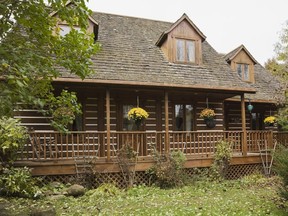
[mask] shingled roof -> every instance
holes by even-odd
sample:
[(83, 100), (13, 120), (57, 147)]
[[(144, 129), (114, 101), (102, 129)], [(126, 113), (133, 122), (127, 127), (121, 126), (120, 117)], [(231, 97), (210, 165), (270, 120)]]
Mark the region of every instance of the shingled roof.
[(284, 93), (282, 88), (281, 86), (281, 82), (269, 72), (262, 66), (258, 63), (254, 65), (254, 69), (255, 83), (250, 85), (253, 86), (256, 90), (256, 94), (248, 94), (245, 96), (251, 99), (254, 100), (277, 102), (283, 101), (284, 97)]
[(235, 58), (239, 52), (243, 49), (252, 60), (253, 60), (254, 64), (254, 75), (255, 83), (251, 83), (250, 85), (254, 88), (256, 89), (256, 94), (246, 94), (245, 97), (255, 101), (269, 101), (271, 102), (282, 101), (284, 96), (280, 81), (275, 77), (261, 65), (258, 63), (244, 45), (240, 45), (240, 46), (236, 48), (227, 54), (222, 57), (228, 62), (229, 62)]
[[(155, 45), (162, 34), (173, 26), (173, 23), (110, 14), (95, 12), (92, 15), (99, 25), (99, 31), (98, 40), (101, 45), (101, 51), (93, 57), (93, 68), (96, 73), (86, 79), (101, 80), (103, 84), (104, 81), (125, 82), (135, 82), (157, 86), (184, 85), (193, 88), (199, 88), (232, 89), (236, 89), (240, 91), (253, 93), (254, 89), (247, 83), (242, 81), (236, 74), (232, 72), (229, 66), (225, 61), (211, 46), (206, 40), (202, 42), (203, 63), (201, 66), (193, 65), (176, 64), (169, 62), (165, 57), (161, 49)], [(73, 77), (72, 75), (63, 71), (63, 77)]]

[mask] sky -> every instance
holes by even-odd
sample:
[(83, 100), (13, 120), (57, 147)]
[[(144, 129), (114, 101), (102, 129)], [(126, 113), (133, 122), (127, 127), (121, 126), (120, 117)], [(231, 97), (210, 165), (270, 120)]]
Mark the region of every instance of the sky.
[(227, 53), (231, 51), (242, 44), (246, 47), (255, 59), (262, 65), (270, 58), (275, 57), (274, 46), (279, 40), (279, 35), (286, 21), (288, 21), (288, 0), (194, 0), (103, 0), (90, 0), (87, 4), (89, 8), (94, 11), (144, 18), (163, 21), (174, 22), (181, 17), (185, 12), (189, 17), (204, 34), (207, 38), (206, 39), (219, 53)]

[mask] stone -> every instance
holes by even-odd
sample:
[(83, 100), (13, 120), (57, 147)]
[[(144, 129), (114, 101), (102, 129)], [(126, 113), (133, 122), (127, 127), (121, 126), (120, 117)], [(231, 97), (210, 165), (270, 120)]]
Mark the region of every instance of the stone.
[(11, 214), (10, 213), (8, 209), (9, 209), (9, 203), (6, 201), (2, 201), (1, 199), (0, 204), (0, 215), (7, 216), (13, 215)]
[(70, 196), (76, 197), (81, 196), (85, 194), (85, 188), (83, 186), (76, 184), (75, 184), (71, 186), (67, 189), (67, 195)]
[(31, 210), (31, 214), (29, 215), (34, 216), (56, 216), (56, 211), (54, 207), (52, 206), (48, 206), (44, 208), (35, 208)]
[(62, 199), (66, 197), (65, 195), (60, 194), (58, 195), (52, 195), (47, 198), (47, 199), (52, 200), (57, 200)]

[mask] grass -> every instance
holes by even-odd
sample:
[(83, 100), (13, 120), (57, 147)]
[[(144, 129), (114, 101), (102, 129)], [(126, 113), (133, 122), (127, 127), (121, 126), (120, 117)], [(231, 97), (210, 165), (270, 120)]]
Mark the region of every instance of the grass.
[(78, 198), (66, 197), (56, 200), (43, 199), (37, 200), (14, 198), (5, 199), (0, 197), (0, 202), (9, 201), (9, 208), (13, 215), (28, 215), (30, 210), (34, 206), (54, 206), (58, 215), (141, 215), (222, 215), (281, 215), (288, 215), (288, 203), (279, 197), (277, 188), (279, 184), (279, 179), (275, 177), (267, 179), (263, 178), (258, 175), (253, 175), (240, 180), (232, 181), (225, 181), (221, 183), (202, 181), (197, 182), (191, 185), (174, 189), (162, 189), (155, 187), (137, 186), (126, 191), (118, 189), (112, 185), (104, 185), (97, 189), (88, 191), (84, 196)]

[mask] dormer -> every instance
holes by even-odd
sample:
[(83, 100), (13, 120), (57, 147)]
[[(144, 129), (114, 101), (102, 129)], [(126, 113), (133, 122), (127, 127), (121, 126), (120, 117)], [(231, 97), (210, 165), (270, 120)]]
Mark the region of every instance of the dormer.
[(170, 62), (182, 64), (186, 64), (201, 65), (202, 63), (202, 42), (207, 38), (189, 18), (186, 14), (183, 14), (181, 18), (174, 23), (169, 29), (162, 33), (160, 37), (156, 43), (157, 46), (159, 46), (169, 61)]
[[(63, 21), (58, 18), (58, 11), (55, 11), (50, 14), (51, 17), (56, 17), (57, 19), (57, 26), (59, 29), (60, 30), (59, 34), (62, 36), (66, 35), (67, 34), (71, 31), (71, 27), (66, 23), (68, 22)], [(98, 38), (98, 24), (94, 18), (90, 16), (88, 16), (87, 32), (89, 34), (93, 33), (94, 35), (94, 40), (95, 42)], [(75, 3), (68, 1), (65, 6), (66, 7), (71, 7), (75, 6)], [(78, 25), (74, 25), (72, 28), (78, 31), (80, 31), (80, 27)]]
[(254, 72), (254, 65), (258, 63), (257, 62), (247, 49), (246, 49), (244, 45), (241, 45), (229, 53), (224, 56), (225, 59), (228, 64), (230, 64), (232, 70), (236, 72), (241, 79), (246, 82), (255, 83)]

